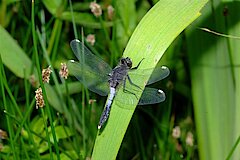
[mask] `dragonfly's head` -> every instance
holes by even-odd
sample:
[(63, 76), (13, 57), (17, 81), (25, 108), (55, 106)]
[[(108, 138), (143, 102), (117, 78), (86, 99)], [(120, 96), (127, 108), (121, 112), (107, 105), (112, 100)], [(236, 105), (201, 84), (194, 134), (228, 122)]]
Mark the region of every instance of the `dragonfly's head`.
[(128, 57), (124, 58), (121, 58), (120, 63), (120, 64), (128, 67), (129, 68), (133, 67), (132, 66), (132, 62), (130, 58)]

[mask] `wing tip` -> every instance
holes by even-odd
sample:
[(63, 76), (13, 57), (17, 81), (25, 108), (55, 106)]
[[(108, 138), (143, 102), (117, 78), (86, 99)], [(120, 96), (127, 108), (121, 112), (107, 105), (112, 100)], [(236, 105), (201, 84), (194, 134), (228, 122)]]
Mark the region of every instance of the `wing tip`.
[(161, 90), (159, 89), (158, 89), (158, 93), (163, 94), (165, 93)]
[(79, 42), (81, 41), (77, 39), (73, 39), (75, 40), (74, 41)]
[(170, 73), (170, 71), (168, 67), (166, 66), (161, 66), (161, 68), (167, 72), (166, 78)]
[(164, 70), (168, 70), (170, 69), (166, 66), (162, 66), (160, 67)]
[(71, 45), (75, 42), (80, 43), (80, 40), (76, 39), (74, 39), (70, 42), (70, 46)]
[(158, 93), (161, 95), (162, 99), (161, 103), (162, 102), (165, 101), (166, 97), (165, 93), (163, 92), (165, 91), (163, 91), (159, 89), (158, 88)]

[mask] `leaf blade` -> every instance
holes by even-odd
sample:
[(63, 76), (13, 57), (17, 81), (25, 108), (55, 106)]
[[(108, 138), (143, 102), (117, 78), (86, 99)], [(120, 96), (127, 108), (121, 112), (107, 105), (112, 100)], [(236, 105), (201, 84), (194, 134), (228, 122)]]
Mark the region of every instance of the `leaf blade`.
[(3, 63), (17, 76), (21, 78), (24, 78), (24, 72), (25, 72), (27, 76), (26, 78), (28, 78), (29, 75), (32, 67), (32, 63), (30, 59), (25, 53), (22, 49), (11, 36), (1, 25), (0, 28), (0, 50), (0, 54), (2, 58)]
[[(142, 20), (134, 32), (128, 44), (124, 53), (124, 57), (128, 57), (132, 58), (134, 67), (144, 56), (146, 58), (143, 63), (144, 64), (139, 67), (144, 68), (154, 68), (166, 49), (182, 30), (186, 27), (195, 19), (200, 15), (199, 12), (200, 10), (207, 1), (196, 2), (190, 1), (186, 2), (180, 1), (170, 1), (164, 0), (157, 3), (148, 13)], [(116, 159), (117, 154), (128, 125), (135, 110), (127, 110), (122, 108), (118, 106), (119, 104), (114, 101), (112, 107), (110, 116), (106, 126), (100, 135), (98, 135), (95, 144), (92, 156), (93, 159)], [(143, 87), (145, 82), (147, 81), (150, 76), (150, 74), (144, 78), (146, 79), (138, 79), (131, 77), (135, 83), (141, 87)], [(120, 88), (117, 95), (117, 96), (121, 96), (121, 94), (124, 94)], [(177, 27), (172, 26), (173, 22), (177, 22)], [(138, 102), (136, 99), (134, 102), (135, 108)], [(164, 31), (158, 32), (159, 27)], [(137, 96), (140, 96), (140, 92)]]

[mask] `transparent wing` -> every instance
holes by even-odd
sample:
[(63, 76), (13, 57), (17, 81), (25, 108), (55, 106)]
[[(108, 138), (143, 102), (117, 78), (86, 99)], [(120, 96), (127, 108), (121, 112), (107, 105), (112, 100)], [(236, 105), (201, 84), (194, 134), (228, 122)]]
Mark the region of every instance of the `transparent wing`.
[(108, 86), (108, 75), (111, 71), (112, 70), (110, 66), (101, 59), (91, 53), (91, 52), (83, 43), (76, 39), (72, 41), (71, 41), (70, 45), (73, 51), (77, 58), (78, 58), (79, 62), (72, 61), (72, 60), (67, 63), (68, 69), (69, 69), (69, 73), (73, 75), (80, 81), (90, 90), (103, 96), (107, 95), (109, 91)]
[(107, 75), (111, 72), (112, 68), (105, 62), (100, 58), (99, 58), (92, 53), (82, 42), (77, 39), (70, 41), (70, 45), (75, 55), (78, 59), (80, 63), (84, 66), (87, 66), (92, 68), (92, 70), (99, 74), (101, 76), (103, 74), (107, 74)]
[[(141, 97), (138, 103), (138, 105), (145, 105), (154, 104), (162, 102), (166, 99), (165, 93), (161, 90), (153, 88), (146, 87), (143, 92)], [(137, 98), (134, 95), (130, 96), (131, 93), (124, 93), (126, 94), (121, 94), (121, 96), (116, 96), (115, 99), (118, 104), (119, 104), (118, 106), (122, 108), (130, 110), (135, 109), (133, 108), (129, 108), (121, 107), (125, 105), (123, 104), (128, 104), (128, 107), (135, 103), (136, 100), (137, 102)]]
[[(146, 69), (137, 69), (137, 71), (131, 71), (130, 69), (129, 73), (130, 77), (137, 77), (137, 79), (141, 79), (145, 77), (147, 75), (151, 74), (151, 75), (147, 83), (147, 85), (149, 85), (161, 80), (165, 78), (170, 74), (170, 70), (165, 66), (158, 66), (152, 71), (152, 68)], [(150, 73), (152, 72), (152, 74)]]
[[(147, 75), (151, 73), (152, 72), (152, 75), (151, 75), (149, 80), (147, 83), (147, 85), (154, 83), (161, 80), (165, 78), (170, 74), (170, 70), (166, 67), (164, 66), (160, 66), (162, 67), (156, 67), (153, 72), (152, 69), (137, 69), (137, 71), (132, 71), (130, 70), (129, 74), (131, 78), (135, 76), (135, 80), (137, 80), (143, 78)], [(146, 105), (159, 103), (164, 101), (166, 97), (164, 92), (162, 90), (153, 88), (145, 87), (145, 88), (139, 101), (138, 105)], [(116, 96), (116, 100), (123, 104), (133, 104), (135, 99), (132, 99), (137, 97), (134, 97), (134, 96), (130, 98), (130, 96), (126, 93), (121, 96), (121, 98), (117, 97)], [(133, 83), (137, 82), (135, 81), (133, 80)], [(129, 94), (131, 94), (130, 92)], [(127, 97), (124, 97), (125, 96)]]
[(165, 66), (160, 66), (162, 67), (157, 66), (152, 73), (148, 81), (147, 85), (149, 85), (153, 83), (157, 82), (165, 78), (170, 74), (170, 70)]
[(166, 99), (165, 93), (162, 90), (153, 88), (146, 87), (143, 92), (138, 104), (139, 105), (145, 105), (154, 104), (162, 102)]

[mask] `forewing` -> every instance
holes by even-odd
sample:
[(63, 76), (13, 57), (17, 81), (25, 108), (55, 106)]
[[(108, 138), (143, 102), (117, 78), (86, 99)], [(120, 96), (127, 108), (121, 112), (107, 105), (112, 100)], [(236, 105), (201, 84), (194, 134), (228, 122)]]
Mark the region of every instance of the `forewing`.
[(152, 72), (152, 68), (146, 69), (141, 69), (133, 70), (131, 71), (130, 69), (129, 73), (130, 77), (136, 77), (136, 79), (144, 79), (147, 75), (151, 74), (151, 75), (147, 83), (145, 84), (148, 85), (149, 85), (161, 80), (165, 78), (170, 74), (170, 70), (165, 66), (157, 66)]
[(157, 66), (152, 73), (148, 81), (147, 85), (149, 85), (159, 81), (165, 78), (170, 74), (170, 70), (165, 66), (160, 66), (162, 67)]
[(70, 41), (70, 45), (74, 53), (78, 59), (81, 64), (81, 65), (85, 66), (90, 67), (93, 72), (97, 72), (95, 73), (101, 75), (103, 74), (107, 74), (108, 75), (111, 71), (112, 70), (110, 66), (100, 58), (99, 58), (93, 54), (92, 53), (82, 42), (77, 39)]
[(138, 104), (139, 105), (145, 105), (154, 104), (162, 102), (166, 99), (165, 93), (162, 90), (153, 88), (146, 87), (143, 92)]
[(93, 54), (91, 52), (83, 43), (76, 39), (70, 42), (70, 45), (79, 62), (72, 61), (72, 60), (67, 63), (69, 69), (69, 73), (73, 75), (80, 81), (90, 90), (99, 94), (103, 96), (107, 95), (109, 91), (108, 86), (108, 75), (111, 71), (112, 70), (110, 66), (101, 59), (96, 56)]

